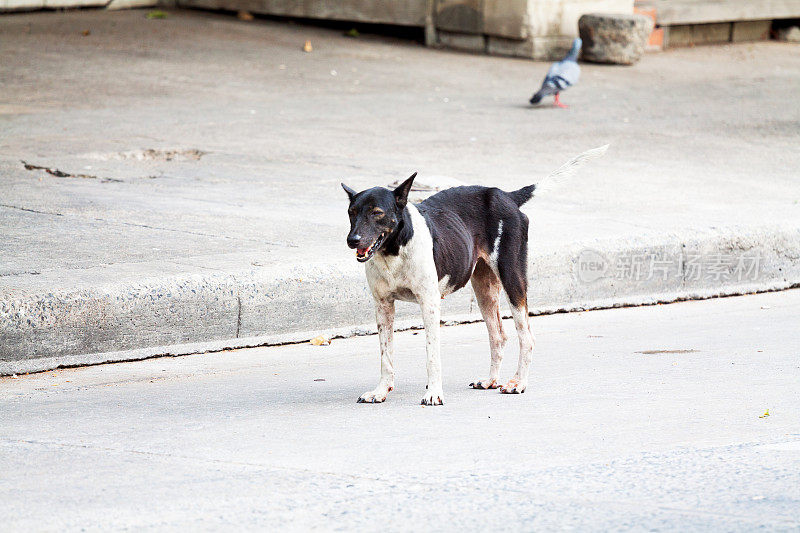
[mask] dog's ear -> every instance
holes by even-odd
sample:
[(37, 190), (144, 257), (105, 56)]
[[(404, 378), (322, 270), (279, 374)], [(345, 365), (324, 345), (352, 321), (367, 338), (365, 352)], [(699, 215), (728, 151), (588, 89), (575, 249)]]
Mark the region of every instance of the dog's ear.
[(341, 185), (344, 190), (348, 195), (349, 198), (352, 202), (352, 199), (356, 196), (357, 192), (343, 183), (341, 183)]
[(407, 203), (409, 193), (411, 189), (412, 184), (417, 174), (416, 172), (406, 180), (402, 183), (393, 191), (397, 205), (401, 209), (405, 207)]

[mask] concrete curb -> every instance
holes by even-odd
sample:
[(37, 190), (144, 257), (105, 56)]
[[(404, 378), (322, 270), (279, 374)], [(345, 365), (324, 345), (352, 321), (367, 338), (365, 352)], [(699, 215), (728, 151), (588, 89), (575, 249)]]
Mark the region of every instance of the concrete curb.
[[(108, 284), (88, 289), (30, 295), (0, 300), (0, 376), (41, 371), (62, 367), (304, 341), (323, 332), (334, 337), (373, 333), (372, 306), (362, 271), (354, 262), (261, 268), (229, 273), (198, 274), (146, 280), (133, 284)], [(736, 228), (649, 235), (547, 248), (532, 245), (529, 262), (529, 303), (533, 314), (651, 304), (784, 289), (800, 286), (800, 227), (772, 227)], [(456, 322), (479, 320), (470, 289), (465, 289), (443, 301), (443, 320)], [(415, 305), (399, 304), (398, 327), (418, 327)]]

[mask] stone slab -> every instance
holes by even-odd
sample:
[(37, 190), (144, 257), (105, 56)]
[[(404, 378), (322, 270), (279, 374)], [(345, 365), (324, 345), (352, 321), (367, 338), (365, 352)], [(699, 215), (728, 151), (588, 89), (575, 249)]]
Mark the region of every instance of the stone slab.
[(492, 55), (509, 56), (514, 57), (535, 58), (534, 43), (533, 39), (522, 40), (491, 36), (487, 36), (487, 52)]
[(742, 42), (766, 40), (770, 39), (770, 32), (772, 25), (771, 21), (768, 20), (764, 21), (741, 21), (732, 23), (731, 42)]
[(440, 30), (437, 32), (438, 40), (438, 45), (453, 49), (478, 53), (485, 53), (487, 49), (487, 37), (481, 34), (456, 33), (454, 32)]
[(680, 25), (738, 21), (779, 19), (800, 17), (800, 0), (762, 0), (756, 1), (746, 0), (704, 1), (688, 0), (652, 0), (647, 3), (655, 6), (658, 14), (658, 24), (663, 26), (668, 25)]
[(666, 28), (667, 32), (666, 42), (668, 47), (683, 46), (688, 46), (729, 42), (731, 41), (732, 23), (714, 23), (712, 24), (682, 25), (670, 26)]

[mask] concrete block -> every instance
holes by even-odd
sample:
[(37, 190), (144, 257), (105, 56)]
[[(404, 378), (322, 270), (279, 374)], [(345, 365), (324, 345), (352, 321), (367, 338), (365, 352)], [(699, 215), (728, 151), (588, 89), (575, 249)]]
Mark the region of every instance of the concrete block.
[(667, 29), (666, 42), (665, 46), (669, 47), (716, 43), (729, 42), (731, 38), (731, 23), (716, 23), (714, 24), (705, 24), (687, 25), (669, 26)]
[(487, 52), (492, 55), (496, 55), (516, 57), (534, 58), (534, 45), (533, 40), (529, 39), (522, 40), (491, 36), (487, 36)]
[(518, 40), (525, 40), (531, 34), (527, 14), (528, 0), (483, 0), (483, 34)]
[(604, 63), (625, 64), (629, 65), (637, 62), (643, 53), (654, 25), (652, 18), (638, 14), (629, 15), (621, 14), (587, 14), (580, 17), (579, 22), (579, 32), (583, 42), (583, 60)]
[(664, 44), (665, 48), (676, 46), (687, 46), (692, 44), (691, 29), (691, 25), (677, 25), (665, 27), (665, 40)]
[(687, 0), (654, 0), (658, 13), (658, 24), (663, 25), (683, 25), (738, 21), (787, 19), (800, 17), (800, 0), (719, 0), (709, 1)]
[(485, 35), (479, 35), (462, 33), (458, 33), (440, 30), (438, 33), (438, 39), (439, 45), (450, 48), (473, 52), (485, 53), (487, 48)]
[(766, 40), (769, 39), (772, 22), (768, 20), (761, 20), (759, 21), (748, 21), (734, 22), (732, 26), (731, 37), (731, 42), (740, 42)]
[(692, 26), (692, 38), (694, 44), (729, 42), (731, 33), (731, 24), (727, 23), (719, 23), (715, 24), (704, 24)]
[(482, 0), (436, 0), (435, 22), (438, 29), (454, 32), (476, 34), (483, 33), (483, 25)]

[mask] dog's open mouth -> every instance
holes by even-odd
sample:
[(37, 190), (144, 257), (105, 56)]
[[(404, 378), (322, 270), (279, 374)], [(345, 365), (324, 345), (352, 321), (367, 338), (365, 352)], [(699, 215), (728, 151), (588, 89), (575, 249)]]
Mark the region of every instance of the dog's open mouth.
[(356, 259), (360, 262), (365, 262), (371, 258), (376, 250), (380, 247), (385, 237), (385, 234), (381, 233), (371, 245), (366, 248), (358, 248), (356, 251)]

